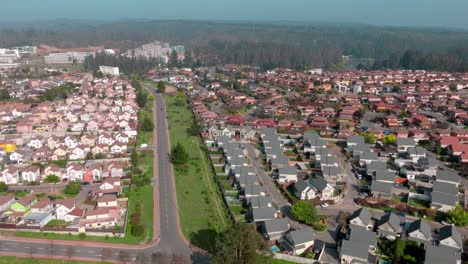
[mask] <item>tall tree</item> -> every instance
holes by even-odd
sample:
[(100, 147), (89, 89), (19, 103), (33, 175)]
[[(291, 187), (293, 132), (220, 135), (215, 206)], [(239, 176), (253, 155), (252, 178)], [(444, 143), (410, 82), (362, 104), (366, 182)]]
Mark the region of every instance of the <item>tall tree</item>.
[(271, 252), (265, 240), (256, 230), (254, 225), (245, 223), (237, 223), (232, 227), (227, 229), (217, 237), (211, 260), (213, 264), (258, 264), (269, 263), (271, 255)]
[(292, 212), (292, 214), (297, 220), (305, 222), (305, 223), (310, 225), (317, 221), (318, 219), (318, 215), (317, 210), (313, 204), (309, 202), (305, 201), (300, 201), (292, 206), (291, 214)]

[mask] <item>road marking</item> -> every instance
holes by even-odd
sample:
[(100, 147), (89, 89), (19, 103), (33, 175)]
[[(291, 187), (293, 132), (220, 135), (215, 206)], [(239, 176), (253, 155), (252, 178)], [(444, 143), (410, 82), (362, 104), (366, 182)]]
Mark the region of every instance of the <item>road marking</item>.
[(95, 251), (88, 251), (88, 253), (95, 253)]

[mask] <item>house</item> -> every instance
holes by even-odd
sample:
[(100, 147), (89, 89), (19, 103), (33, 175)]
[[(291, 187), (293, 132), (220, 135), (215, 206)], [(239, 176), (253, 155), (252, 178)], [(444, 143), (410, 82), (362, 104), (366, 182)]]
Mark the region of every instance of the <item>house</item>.
[(292, 182), (296, 182), (297, 180), (297, 168), (292, 166), (288, 166), (288, 167), (278, 169), (278, 183), (283, 184), (281, 183)]
[(33, 205), (37, 203), (37, 199), (35, 195), (31, 194), (29, 194), (24, 197), (23, 197), (16, 201), (11, 205), (10, 209), (16, 212), (26, 213)]
[(274, 218), (276, 219), (271, 219), (263, 221), (263, 223), (261, 223), (260, 228), (262, 231), (262, 233), (267, 240), (272, 241), (277, 240), (285, 233), (290, 229), (290, 226), (288, 221), (287, 218)]
[(272, 198), (268, 196), (257, 196), (249, 199), (248, 200), (247, 204), (249, 208), (257, 208), (268, 207), (272, 207)]
[(0, 212), (4, 212), (5, 211), (9, 209), (7, 208), (11, 208), (10, 207), (15, 201), (15, 196), (12, 194), (7, 194), (9, 195), (1, 196), (0, 197)]
[(349, 218), (349, 225), (352, 227), (360, 227), (364, 228), (368, 230), (372, 230), (374, 223), (373, 223), (371, 215), (369, 211), (366, 207), (361, 207), (361, 208), (355, 211)]
[(397, 176), (394, 172), (386, 171), (376, 171), (375, 174), (374, 172), (373, 181), (377, 181), (390, 183), (394, 183), (394, 181)]
[(97, 201), (97, 207), (118, 207), (117, 196), (110, 194), (107, 195), (104, 195), (98, 198)]
[(449, 183), (454, 184), (458, 186), (461, 182), (461, 179), (459, 175), (455, 172), (450, 171), (446, 170), (437, 170), (436, 173), (435, 178), (436, 176), (437, 181), (440, 181)]
[(301, 180), (296, 183), (294, 187), (294, 193), (299, 199), (303, 200), (307, 200), (314, 199), (318, 197), (321, 200), (329, 200), (333, 198), (334, 189), (324, 178), (320, 177), (315, 177), (317, 178), (312, 178), (308, 181)]
[(275, 219), (277, 215), (277, 213), (275, 209), (270, 207), (264, 207), (262, 208), (253, 208), (251, 209), (251, 213), (252, 221), (258, 224), (262, 224), (258, 222), (260, 222), (267, 221), (265, 220)]
[(40, 178), (40, 168), (37, 166), (32, 165), (27, 167), (21, 171), (21, 177), (23, 181), (28, 182), (34, 182), (39, 180)]
[(305, 228), (301, 229), (287, 232), (283, 235), (280, 241), (281, 245), (288, 251), (293, 253), (295, 255), (299, 255), (305, 252), (309, 248), (314, 245), (315, 234), (312, 228)]
[(450, 247), (442, 246), (428, 245), (425, 251), (425, 259), (424, 263), (427, 264), (438, 264), (442, 263), (447, 264), (460, 264), (462, 263), (461, 258), (461, 252)]
[(361, 145), (365, 144), (365, 140), (363, 136), (351, 136), (347, 138), (347, 147), (348, 149), (352, 149), (354, 146)]
[(57, 219), (66, 221), (70, 222), (70, 221), (74, 220), (74, 217), (70, 217), (68, 214), (77, 207), (74, 199), (72, 198), (65, 198), (67, 199), (63, 199), (57, 200), (55, 201), (55, 205), (56, 211), (55, 209)]
[(35, 204), (31, 207), (31, 213), (35, 213), (40, 214), (46, 213), (46, 214), (50, 213), (53, 208), (53, 205), (48, 197), (45, 197), (41, 199)]
[(124, 176), (124, 165), (120, 162), (115, 161), (110, 163), (109, 163), (105, 169), (109, 176), (112, 177), (116, 178), (120, 178)]
[(342, 240), (341, 248), (339, 250), (339, 255), (340, 263), (344, 264), (363, 263), (376, 263), (377, 261), (375, 254), (375, 250), (377, 249), (377, 240), (375, 232), (360, 228), (351, 228), (350, 230), (349, 239)]
[(393, 240), (401, 236), (402, 228), (400, 224), (400, 221), (398, 217), (395, 213), (392, 212), (384, 214), (377, 223), (377, 232), (380, 236), (385, 237), (390, 240)]
[(5, 184), (9, 185), (18, 183), (20, 179), (20, 175), (19, 170), (18, 168), (12, 165), (7, 165), (0, 175), (1, 176), (0, 179), (1, 182), (5, 182)]
[(98, 208), (86, 210), (84, 219), (80, 220), (80, 226), (87, 228), (108, 228), (113, 227), (117, 224), (119, 213), (119, 208), (103, 207), (105, 208), (96, 207)]
[(379, 159), (378, 154), (374, 152), (368, 152), (359, 156), (359, 162), (361, 166), (368, 165), (374, 161), (378, 161)]
[(419, 219), (412, 222), (411, 223), (407, 231), (407, 236), (409, 240), (415, 241), (426, 245), (430, 245), (432, 240), (432, 230), (429, 224), (425, 221), (421, 219)]
[(84, 172), (82, 167), (80, 164), (76, 163), (71, 163), (67, 165), (66, 172), (67, 178), (71, 181), (82, 181), (83, 179)]
[(444, 226), (439, 229), (439, 233), (438, 242), (440, 246), (445, 246), (453, 248), (460, 250), (463, 248), (463, 242), (461, 234), (459, 232), (455, 226), (447, 225), (445, 226)]
[(440, 192), (433, 191), (431, 194), (431, 208), (437, 210), (445, 212), (447, 212), (454, 209), (459, 202), (459, 200), (458, 196), (450, 193)]
[(370, 164), (366, 165), (367, 173), (368, 176), (373, 176), (378, 171), (386, 171), (387, 169), (387, 163), (382, 161), (372, 161)]
[(398, 137), (396, 141), (397, 147), (398, 152), (401, 153), (406, 153), (408, 149), (408, 148), (413, 147), (417, 146), (416, 145), (415, 141), (411, 138), (402, 138)]
[(29, 143), (26, 145), (31, 148), (37, 149), (42, 147), (44, 143), (44, 138), (39, 136), (38, 136), (30, 139)]
[(118, 178), (108, 177), (98, 186), (91, 191), (92, 195), (97, 196), (102, 196), (108, 194), (113, 194), (117, 195), (121, 192), (121, 188), (120, 179)]
[(62, 178), (62, 170), (58, 165), (51, 163), (44, 168), (43, 176), (46, 177), (50, 175), (55, 175), (61, 178)]
[(256, 131), (250, 126), (244, 126), (240, 131), (241, 138), (245, 140), (251, 140), (255, 139), (256, 135)]
[(375, 197), (388, 197), (392, 195), (392, 190), (393, 184), (388, 182), (378, 181), (373, 181), (371, 185), (371, 194)]
[(248, 184), (250, 185), (246, 185), (244, 190), (245, 196), (246, 199), (258, 196), (265, 196), (266, 194), (264, 189), (262, 186), (255, 184)]

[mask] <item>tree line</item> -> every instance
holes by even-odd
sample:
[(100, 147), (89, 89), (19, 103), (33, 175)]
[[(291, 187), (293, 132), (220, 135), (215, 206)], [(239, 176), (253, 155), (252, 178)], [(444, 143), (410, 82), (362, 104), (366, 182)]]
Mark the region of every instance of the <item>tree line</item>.
[[(402, 55), (400, 51), (413, 50), (426, 54), (431, 53), (440, 54), (434, 58), (425, 58), (434, 62), (425, 64), (458, 69), (458, 66), (451, 66), (454, 58), (445, 62), (443, 54), (452, 47), (464, 47), (468, 41), (468, 32), (443, 29), (426, 29), (334, 24), (306, 23), (241, 23), (194, 21), (130, 21), (95, 24), (76, 23), (65, 21), (45, 26), (36, 25), (20, 28), (12, 28), (0, 30), (0, 46), (8, 47), (22, 45), (37, 45), (43, 43), (64, 48), (93, 45), (101, 45), (122, 50), (130, 50), (150, 41), (156, 40), (185, 45), (190, 54), (194, 53), (193, 58), (189, 58), (194, 64), (238, 63), (269, 67), (281, 66), (298, 68), (308, 66), (324, 66), (328, 64), (335, 64), (341, 55), (351, 55), (357, 58), (374, 58), (379, 61), (387, 60), (392, 54)], [(129, 66), (122, 72), (143, 71), (140, 67), (152, 62), (129, 62), (119, 57)], [(109, 65), (120, 66), (114, 61), (103, 61)]]
[(391, 55), (386, 59), (377, 61), (371, 65), (358, 65), (358, 69), (368, 69), (372, 70), (385, 69), (398, 69), (421, 70), (447, 71), (452, 72), (464, 72), (468, 71), (468, 47), (461, 47), (454, 47), (442, 52), (424, 52), (416, 50), (408, 50), (402, 53), (396, 53)]

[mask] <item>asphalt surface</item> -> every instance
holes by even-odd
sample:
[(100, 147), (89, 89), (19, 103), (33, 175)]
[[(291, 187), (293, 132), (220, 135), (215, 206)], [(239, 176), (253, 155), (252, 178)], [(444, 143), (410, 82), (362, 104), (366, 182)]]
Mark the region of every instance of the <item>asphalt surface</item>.
[[(170, 148), (166, 115), (166, 108), (162, 96), (155, 94), (152, 87), (145, 87), (153, 93), (156, 103), (155, 119), (156, 141), (156, 148), (152, 148), (156, 157), (155, 164), (155, 173), (152, 183), (157, 194), (155, 201), (155, 206), (159, 205), (158, 215), (153, 215), (158, 222), (155, 227), (155, 234), (159, 234), (159, 237), (155, 237), (150, 245), (138, 245), (108, 244), (78, 241), (66, 241), (43, 239), (20, 238), (3, 236), (0, 237), (0, 255), (13, 255), (27, 257), (46, 257), (66, 259), (76, 258), (82, 259), (109, 261), (116, 263), (161, 263), (165, 262), (182, 263), (205, 263), (207, 258), (199, 254), (193, 254), (187, 242), (180, 231), (174, 178), (168, 156)], [(161, 255), (168, 256), (165, 260), (161, 260)], [(50, 186), (44, 186), (45, 190), (50, 190)], [(63, 187), (58, 184), (57, 188)]]

